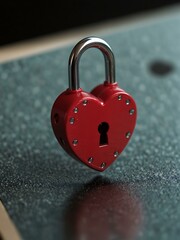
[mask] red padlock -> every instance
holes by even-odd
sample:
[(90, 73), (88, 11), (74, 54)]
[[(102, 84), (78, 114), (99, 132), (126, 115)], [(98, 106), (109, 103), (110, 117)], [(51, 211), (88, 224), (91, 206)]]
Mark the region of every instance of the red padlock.
[[(132, 135), (135, 127), (137, 112), (135, 102), (131, 96), (118, 86), (117, 82), (115, 80), (115, 62), (113, 53), (109, 45), (102, 39), (94, 37), (88, 37), (79, 41), (72, 51), (69, 60), (69, 88), (58, 96), (52, 108), (51, 115), (51, 122), (54, 133), (58, 141), (63, 148), (68, 153), (74, 158), (94, 169), (99, 171), (103, 171), (113, 163), (126, 146)], [(105, 61), (106, 79), (104, 83), (96, 87), (89, 93), (82, 90), (79, 85), (79, 76), (78, 71), (80, 56), (89, 48), (98, 48), (103, 53)]]

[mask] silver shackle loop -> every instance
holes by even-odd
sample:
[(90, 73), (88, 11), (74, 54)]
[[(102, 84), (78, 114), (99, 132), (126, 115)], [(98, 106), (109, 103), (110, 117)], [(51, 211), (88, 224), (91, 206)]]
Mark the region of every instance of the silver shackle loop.
[(68, 68), (69, 78), (69, 89), (72, 90), (76, 90), (80, 88), (79, 81), (79, 61), (81, 56), (87, 49), (92, 48), (97, 48), (102, 52), (104, 56), (105, 64), (106, 81), (109, 83), (115, 83), (115, 62), (114, 55), (112, 51), (110, 46), (103, 40), (99, 38), (95, 37), (88, 37), (83, 39), (79, 42), (76, 45), (73, 49), (69, 58), (69, 64)]

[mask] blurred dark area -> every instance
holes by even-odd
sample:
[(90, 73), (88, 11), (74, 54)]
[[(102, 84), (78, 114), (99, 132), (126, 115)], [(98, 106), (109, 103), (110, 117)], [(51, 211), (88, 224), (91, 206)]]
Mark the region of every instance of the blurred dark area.
[(0, 25), (0, 45), (3, 45), (33, 38), (68, 30), (89, 24), (92, 24), (116, 18), (119, 18), (133, 14), (145, 12), (174, 4), (179, 2), (179, 0), (134, 0), (136, 1), (128, 0), (110, 0), (112, 1), (104, 0), (91, 1), (89, 0), (80, 0), (72, 1), (74, 0), (64, 1), (57, 0), (47, 1), (39, 0), (35, 1), (9, 0), (5, 0), (0, 3), (1, 18)]

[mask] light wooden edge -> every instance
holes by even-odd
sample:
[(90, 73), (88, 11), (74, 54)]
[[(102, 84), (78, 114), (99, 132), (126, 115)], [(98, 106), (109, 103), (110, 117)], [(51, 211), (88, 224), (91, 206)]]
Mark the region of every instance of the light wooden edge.
[(139, 14), (128, 17), (113, 20), (109, 21), (104, 21), (104, 22), (92, 25), (88, 25), (84, 27), (46, 36), (33, 39), (34, 40), (25, 41), (0, 47), (0, 63), (2, 63), (16, 59), (29, 56), (40, 53), (49, 51), (69, 45), (80, 40), (81, 38), (86, 37), (91, 35), (95, 36), (100, 36), (107, 35), (111, 33), (115, 33), (121, 31), (127, 31), (134, 28), (141, 27), (151, 24), (158, 21), (163, 21), (164, 19), (171, 18), (177, 17), (177, 13), (180, 13), (180, 4), (174, 4), (176, 5), (166, 7), (146, 13)]
[(21, 238), (19, 233), (11, 219), (8, 214), (6, 210), (1, 201), (0, 202), (0, 239), (5, 240), (21, 240)]

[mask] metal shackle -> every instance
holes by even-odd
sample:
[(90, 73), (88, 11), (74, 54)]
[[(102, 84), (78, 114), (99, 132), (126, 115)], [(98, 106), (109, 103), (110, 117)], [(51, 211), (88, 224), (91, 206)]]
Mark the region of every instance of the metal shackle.
[(69, 76), (69, 89), (72, 90), (76, 90), (80, 88), (79, 79), (79, 61), (81, 56), (87, 49), (92, 48), (98, 48), (103, 54), (105, 62), (105, 67), (106, 81), (109, 83), (115, 83), (115, 62), (114, 55), (112, 51), (110, 46), (103, 40), (101, 38), (93, 37), (87, 37), (78, 42), (73, 49), (70, 55), (69, 60), (68, 70)]

